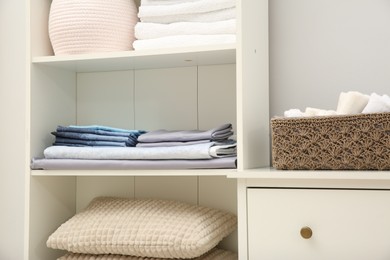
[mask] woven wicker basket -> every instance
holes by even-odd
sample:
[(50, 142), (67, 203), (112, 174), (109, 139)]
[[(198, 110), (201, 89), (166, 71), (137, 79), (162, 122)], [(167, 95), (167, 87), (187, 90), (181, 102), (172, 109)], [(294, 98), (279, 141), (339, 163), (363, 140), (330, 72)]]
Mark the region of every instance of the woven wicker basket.
[(301, 169), (314, 170), (318, 169), (329, 170), (390, 170), (390, 113), (376, 113), (374, 114), (366, 114), (339, 116), (334, 116), (303, 118), (275, 118), (271, 119), (272, 136), (272, 156), (273, 166), (277, 169), (296, 170)]
[(117, 0), (113, 1), (101, 0), (53, 0), (50, 8), (49, 21), (49, 35), (55, 55), (79, 54), (88, 53), (100, 52), (123, 51), (132, 50), (132, 44), (135, 39), (134, 32), (134, 27), (138, 20), (137, 13), (137, 8), (133, 0)]

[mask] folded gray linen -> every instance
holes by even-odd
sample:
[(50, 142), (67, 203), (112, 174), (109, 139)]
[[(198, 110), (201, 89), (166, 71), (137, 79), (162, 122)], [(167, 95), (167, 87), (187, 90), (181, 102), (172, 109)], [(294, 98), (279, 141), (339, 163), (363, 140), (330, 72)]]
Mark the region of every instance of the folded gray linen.
[(138, 143), (137, 142), (136, 147), (162, 147), (177, 146), (188, 145), (204, 143), (208, 143), (211, 141), (209, 140), (201, 140), (197, 141), (179, 142), (159, 142), (153, 143), (155, 142), (149, 143)]
[(203, 140), (208, 140), (217, 141), (224, 140), (228, 138), (233, 135), (232, 126), (231, 124), (224, 124), (220, 126), (209, 130), (174, 130), (172, 131), (163, 129), (163, 130), (150, 131), (138, 137), (138, 143), (148, 143), (155, 142), (153, 143), (162, 142), (181, 142)]
[(147, 169), (221, 169), (232, 169), (236, 168), (236, 157), (226, 157), (224, 158), (203, 159), (195, 160), (91, 160), (69, 159), (55, 159), (33, 158), (30, 166), (32, 170), (124, 170)]
[[(72, 159), (115, 160), (129, 160), (156, 159), (154, 160), (163, 159), (208, 159), (221, 156), (218, 152), (219, 147), (225, 149), (229, 147), (231, 149), (235, 149), (235, 144), (228, 144), (228, 145), (218, 144), (217, 146), (215, 142), (208, 142), (199, 144), (168, 147), (83, 147), (61, 146), (50, 146), (44, 150), (44, 156), (48, 159)], [(217, 150), (217, 152), (210, 152), (210, 147), (215, 146), (212, 150)]]

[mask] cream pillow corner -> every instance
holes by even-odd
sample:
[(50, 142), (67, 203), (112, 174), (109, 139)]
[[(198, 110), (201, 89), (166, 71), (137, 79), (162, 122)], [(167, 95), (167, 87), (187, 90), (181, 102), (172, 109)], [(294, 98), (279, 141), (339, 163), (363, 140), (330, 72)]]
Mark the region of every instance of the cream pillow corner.
[(225, 237), (237, 228), (237, 218), (234, 214), (207, 207), (199, 206), (171, 200), (117, 198), (113, 197), (96, 197), (85, 210), (77, 214), (60, 226), (47, 240), (47, 247), (65, 250), (75, 253), (90, 254), (110, 254), (129, 255), (142, 257), (181, 258), (193, 258), (201, 256), (213, 248)]

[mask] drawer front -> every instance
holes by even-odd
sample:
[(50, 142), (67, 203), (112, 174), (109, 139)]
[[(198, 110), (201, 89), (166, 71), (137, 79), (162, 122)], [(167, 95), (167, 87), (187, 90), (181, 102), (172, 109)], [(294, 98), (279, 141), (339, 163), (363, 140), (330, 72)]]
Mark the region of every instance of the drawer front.
[(307, 259), (316, 260), (320, 259), (327, 260), (333, 259), (342, 260), (390, 260), (390, 191), (380, 190), (342, 190), (320, 189), (275, 189), (251, 188), (247, 190), (248, 205), (248, 251), (249, 259), (256, 260), (277, 260), (296, 259), (303, 260)]

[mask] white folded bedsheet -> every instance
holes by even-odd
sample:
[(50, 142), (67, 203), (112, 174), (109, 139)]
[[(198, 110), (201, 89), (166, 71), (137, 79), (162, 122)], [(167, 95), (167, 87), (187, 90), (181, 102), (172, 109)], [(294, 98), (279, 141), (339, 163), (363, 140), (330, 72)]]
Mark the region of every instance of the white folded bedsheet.
[(233, 8), (228, 8), (209, 12), (193, 14), (183, 14), (173, 15), (153, 16), (141, 17), (140, 20), (142, 22), (159, 23), (163, 23), (186, 22), (211, 22), (227, 20), (236, 18), (236, 7), (231, 7)]
[[(50, 146), (44, 150), (44, 155), (46, 159), (79, 159), (102, 160), (152, 160), (175, 159), (208, 159), (225, 156), (218, 152), (218, 146), (224, 150), (229, 149), (235, 149), (235, 144), (226, 144), (228, 145), (220, 144), (216, 145), (214, 141), (213, 142), (205, 143), (190, 145), (166, 147), (85, 147), (61, 146)], [(212, 146), (214, 146), (213, 151), (209, 152)], [(231, 153), (226, 156), (232, 156)]]
[(232, 44), (236, 43), (236, 35), (232, 34), (222, 34), (220, 35), (184, 35), (170, 36), (153, 39), (137, 40), (133, 42), (133, 46), (135, 50), (148, 50), (152, 49), (173, 48), (187, 47), (198, 46), (215, 45), (224, 44)]
[(135, 37), (140, 40), (149, 39), (159, 38), (163, 37), (179, 35), (207, 35), (230, 34), (236, 34), (236, 19), (230, 19), (228, 20), (212, 22), (179, 22), (167, 24), (157, 23), (150, 23), (140, 22), (136, 24), (135, 29)]
[(187, 1), (169, 5), (143, 5), (141, 0), (141, 6), (139, 7), (138, 18), (146, 17), (159, 16), (172, 15), (193, 14), (209, 12), (224, 9), (231, 8), (236, 6), (236, 0), (201, 0), (197, 1), (193, 1), (189, 2)]

